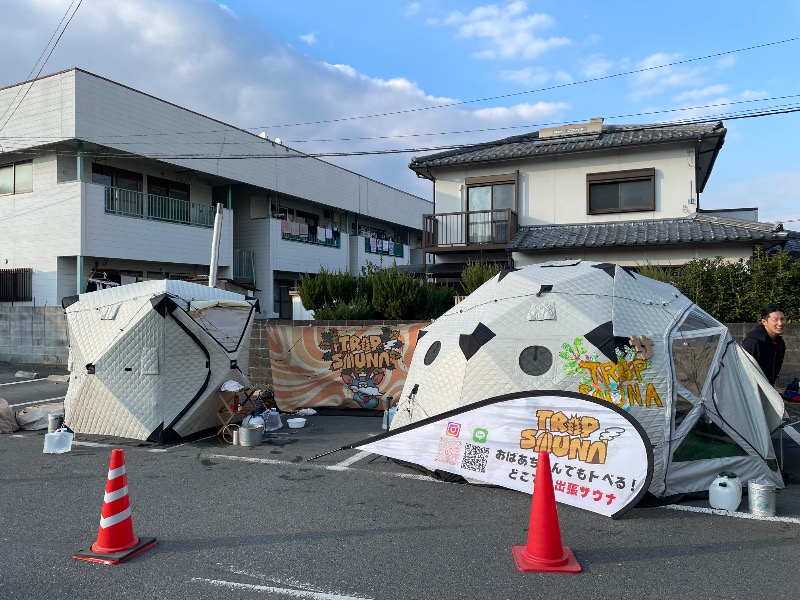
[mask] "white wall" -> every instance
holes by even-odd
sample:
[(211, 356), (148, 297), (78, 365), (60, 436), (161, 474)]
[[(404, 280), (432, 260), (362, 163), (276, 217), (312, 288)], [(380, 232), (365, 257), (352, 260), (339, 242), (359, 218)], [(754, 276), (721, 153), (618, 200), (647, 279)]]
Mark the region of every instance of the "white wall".
[(640, 266), (648, 263), (663, 266), (679, 266), (694, 259), (722, 257), (724, 260), (732, 262), (752, 255), (752, 244), (696, 245), (683, 244), (677, 247), (653, 246), (645, 248), (592, 249), (547, 251), (523, 253), (517, 252), (511, 253), (516, 267), (556, 260), (576, 259), (615, 263), (624, 266)]
[[(681, 217), (695, 211), (696, 205), (688, 203), (693, 191), (696, 195), (693, 143), (675, 143), (564, 155), (539, 157), (535, 159), (516, 160), (490, 165), (474, 165), (436, 171), (436, 213), (460, 212), (465, 210), (462, 187), (467, 177), (510, 174), (520, 170), (518, 194), (520, 226), (543, 224), (587, 223)], [(593, 215), (587, 215), (586, 196), (586, 174), (593, 173), (646, 168), (656, 168), (655, 197), (655, 210)]]
[(28, 147), (41, 144), (41, 139), (54, 142), (60, 139), (70, 139), (74, 137), (75, 116), (74, 105), (74, 76), (72, 71), (67, 71), (29, 83), (0, 89), (0, 114), (11, 115), (1, 132), (4, 138), (16, 138), (14, 147)]

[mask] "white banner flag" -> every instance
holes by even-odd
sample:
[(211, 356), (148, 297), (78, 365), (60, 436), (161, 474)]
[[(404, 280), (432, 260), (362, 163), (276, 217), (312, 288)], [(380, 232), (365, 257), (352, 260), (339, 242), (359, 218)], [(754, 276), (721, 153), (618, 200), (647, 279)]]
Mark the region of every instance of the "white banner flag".
[[(549, 452), (556, 501), (615, 518), (637, 503), (650, 486), (653, 468), (653, 454), (646, 434), (639, 423), (625, 411), (610, 403), (587, 395), (564, 391), (531, 391), (496, 397), (408, 425), (349, 447), (371, 452), (531, 494), (533, 493), (538, 452)], [(398, 406), (399, 411), (414, 411), (413, 398)]]

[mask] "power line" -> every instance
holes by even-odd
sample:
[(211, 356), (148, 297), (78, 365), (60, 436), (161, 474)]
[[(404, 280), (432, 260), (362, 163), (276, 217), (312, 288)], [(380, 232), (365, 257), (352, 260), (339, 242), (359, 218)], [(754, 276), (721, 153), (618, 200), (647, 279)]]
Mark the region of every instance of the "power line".
[[(61, 29), (61, 31), (46, 58), (37, 72), (36, 77), (30, 84), (24, 94), (7, 119), (0, 127), (0, 132), (8, 124), (17, 110), (22, 104), (36, 80), (40, 77), (41, 73), (64, 33), (80, 7), (83, 0), (79, 0), (77, 5), (65, 25), (61, 28), (62, 23), (71, 9), (76, 0), (72, 0), (53, 34), (28, 75), (28, 79), (43, 55), (52, 41), (56, 33)], [(22, 88), (20, 88), (12, 101), (3, 113), (3, 118), (9, 108), (13, 105)]]
[[(135, 160), (149, 159), (156, 160), (244, 160), (298, 158), (315, 158), (403, 154), (414, 153), (427, 153), (468, 148), (485, 148), (502, 145), (506, 140), (497, 140), (493, 142), (444, 145), (438, 146), (364, 151), (303, 153), (295, 151), (277, 154), (234, 154), (224, 155), (203, 153), (181, 154), (159, 154), (135, 155), (122, 151), (92, 152), (91, 155), (100, 158), (125, 158)], [(726, 121), (765, 117), (800, 112), (800, 103), (771, 109), (757, 109), (667, 122), (627, 127), (626, 131), (644, 131), (664, 128), (679, 125), (684, 126), (710, 123), (722, 120)], [(76, 152), (68, 150), (56, 150), (56, 155), (75, 156)], [(19, 154), (40, 154), (34, 150), (18, 150)]]

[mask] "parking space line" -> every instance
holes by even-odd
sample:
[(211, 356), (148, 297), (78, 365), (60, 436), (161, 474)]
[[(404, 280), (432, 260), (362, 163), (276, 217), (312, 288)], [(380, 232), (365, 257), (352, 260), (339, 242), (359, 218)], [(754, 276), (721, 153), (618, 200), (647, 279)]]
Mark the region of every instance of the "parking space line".
[(800, 524), (800, 518), (767, 516), (758, 516), (748, 513), (701, 507), (676, 505), (663, 506), (667, 509), (683, 511), (718, 515), (721, 516), (727, 516), (736, 518), (751, 519), (759, 521), (782, 522)]
[(12, 407), (17, 406), (23, 406), (35, 404), (39, 404), (53, 402), (66, 399), (63, 395), (62, 397), (57, 397), (46, 399), (37, 400), (28, 402), (10, 404), (8, 405)]
[(37, 379), (33, 379), (17, 381), (4, 383), (0, 383), (0, 386), (4, 386), (20, 384), (45, 380), (47, 378), (35, 378)]
[(238, 456), (234, 455), (204, 454), (203, 458), (212, 458), (235, 461), (256, 463), (292, 467), (299, 467), (310, 469), (317, 469), (344, 472), (346, 471), (364, 473), (430, 482), (437, 483), (444, 483), (443, 481), (424, 475), (405, 473), (394, 473), (383, 471), (375, 471), (364, 469), (355, 469), (348, 467), (322, 465), (307, 462), (299, 463), (270, 459)]
[(281, 594), (298, 598), (308, 598), (316, 600), (372, 600), (364, 596), (353, 596), (291, 588), (283, 588), (279, 587), (235, 582), (195, 577), (189, 581), (207, 583), (219, 587), (223, 587), (231, 589), (241, 589)]
[(363, 451), (358, 451), (357, 453), (343, 461), (334, 465), (334, 467), (345, 468), (356, 462), (365, 458), (371, 455), (371, 453)]

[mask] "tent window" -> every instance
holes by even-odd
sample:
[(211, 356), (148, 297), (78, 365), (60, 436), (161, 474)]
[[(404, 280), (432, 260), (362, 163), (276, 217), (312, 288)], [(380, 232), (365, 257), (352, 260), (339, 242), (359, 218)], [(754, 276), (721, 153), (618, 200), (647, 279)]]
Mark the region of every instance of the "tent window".
[(549, 349), (543, 346), (529, 346), (520, 353), (519, 360), (519, 365), (522, 371), (531, 376), (540, 376), (549, 371), (553, 363), (553, 359), (552, 354)]
[(688, 462), (697, 460), (730, 457), (735, 456), (747, 456), (747, 452), (743, 449), (718, 426), (701, 418), (695, 426), (681, 442), (673, 456), (673, 462)]
[(241, 341), (249, 321), (252, 308), (249, 304), (245, 303), (239, 306), (232, 306), (222, 301), (218, 306), (212, 302), (207, 306), (202, 306), (202, 303), (193, 301), (187, 314), (228, 352), (236, 351)]
[(701, 330), (720, 327), (720, 324), (710, 318), (695, 311), (692, 310), (678, 329), (678, 331), (684, 332)]
[(678, 382), (699, 398), (702, 394), (702, 389), (712, 365), (719, 341), (719, 334), (706, 336), (687, 338), (675, 338), (672, 345), (672, 351), (675, 368), (675, 372)]
[(425, 355), (424, 360), (424, 364), (427, 366), (431, 364), (437, 357), (441, 348), (441, 341), (435, 341), (429, 348)]
[(674, 430), (677, 430), (678, 427), (695, 406), (692, 403), (681, 395), (678, 393), (675, 408), (675, 425)]

